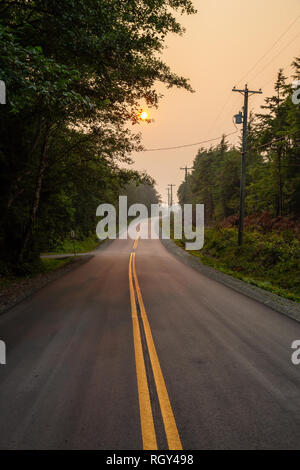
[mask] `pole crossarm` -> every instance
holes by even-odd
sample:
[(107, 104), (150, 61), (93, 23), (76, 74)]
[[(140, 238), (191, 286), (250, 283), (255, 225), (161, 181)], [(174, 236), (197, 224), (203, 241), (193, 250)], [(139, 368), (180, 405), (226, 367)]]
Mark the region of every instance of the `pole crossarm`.
[(246, 94), (244, 93), (247, 92), (249, 96), (250, 95), (257, 94), (262, 94), (262, 90), (260, 88), (258, 91), (250, 90), (247, 88), (247, 85), (245, 85), (245, 89), (236, 89), (234, 86), (232, 90), (234, 92), (238, 92), (242, 94)]
[(184, 203), (188, 202), (187, 201), (187, 197), (188, 177), (188, 172), (189, 170), (193, 170), (193, 169), (191, 166), (190, 168), (186, 166), (184, 167), (180, 167), (180, 170), (184, 170), (185, 171), (185, 175), (184, 192)]
[(180, 170), (184, 170), (185, 172), (185, 182), (187, 182), (188, 172), (189, 170), (193, 170), (193, 169), (191, 166), (190, 168), (186, 166), (187, 167), (180, 167)]

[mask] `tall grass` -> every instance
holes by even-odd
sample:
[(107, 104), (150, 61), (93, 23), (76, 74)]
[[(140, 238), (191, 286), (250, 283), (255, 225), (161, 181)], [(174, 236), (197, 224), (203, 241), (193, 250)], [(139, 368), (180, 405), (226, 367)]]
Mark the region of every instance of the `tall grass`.
[[(300, 244), (298, 239), (292, 231), (288, 231), (280, 233), (272, 232), (265, 233), (255, 230), (245, 232), (243, 247), (238, 247), (237, 242), (237, 228), (229, 228), (219, 227), (205, 229), (205, 241), (202, 250), (189, 252), (200, 258), (203, 263), (250, 283), (292, 300), (300, 302)], [(178, 245), (183, 246), (183, 242), (176, 240)]]

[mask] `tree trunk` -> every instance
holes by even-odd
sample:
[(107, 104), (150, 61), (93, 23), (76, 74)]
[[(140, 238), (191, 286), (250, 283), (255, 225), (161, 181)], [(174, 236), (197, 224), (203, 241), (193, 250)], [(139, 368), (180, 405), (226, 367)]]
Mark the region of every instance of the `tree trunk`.
[(277, 151), (277, 161), (278, 189), (278, 193), (277, 208), (276, 215), (278, 216), (282, 216), (283, 201), (282, 186), (281, 164), (281, 146), (278, 146)]
[[(23, 178), (31, 174), (33, 170), (27, 170), (22, 172), (17, 179), (14, 186), (7, 204), (7, 209), (10, 209), (11, 206), (14, 201), (24, 192), (25, 188), (21, 188), (19, 187), (21, 182), (22, 182)], [(27, 156), (28, 160), (29, 160), (31, 156), (36, 149), (41, 135), (43, 123), (41, 117), (39, 117), (38, 122), (38, 124), (34, 139), (31, 147), (29, 151)]]
[(209, 207), (210, 205), (209, 215), (210, 221), (213, 221), (215, 217), (214, 210), (214, 204), (213, 197), (212, 193), (209, 193)]
[(40, 199), (42, 184), (44, 176), (48, 161), (50, 140), (50, 132), (52, 126), (48, 125), (45, 132), (44, 140), (41, 155), (41, 159), (35, 189), (31, 211), (29, 222), (27, 226), (22, 247), (20, 251), (19, 258), (19, 262), (22, 262), (24, 255), (26, 249), (32, 235), (32, 232), (36, 219), (37, 212), (39, 207)]

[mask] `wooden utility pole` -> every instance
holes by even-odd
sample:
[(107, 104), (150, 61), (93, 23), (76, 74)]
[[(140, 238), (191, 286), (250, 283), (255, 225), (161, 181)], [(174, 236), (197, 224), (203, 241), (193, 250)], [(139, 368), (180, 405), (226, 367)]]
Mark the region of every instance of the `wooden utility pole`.
[(243, 119), (243, 126), (242, 149), (241, 169), (240, 188), (240, 212), (239, 217), (238, 240), (238, 245), (241, 246), (243, 242), (244, 223), (245, 205), (245, 170), (246, 170), (245, 166), (247, 147), (247, 131), (248, 109), (248, 99), (250, 95), (255, 94), (262, 94), (261, 88), (259, 91), (253, 91), (249, 90), (246, 83), (245, 89), (241, 90), (234, 87), (231, 91), (240, 93), (244, 96)]
[(187, 203), (187, 197), (188, 181), (188, 171), (194, 169), (192, 168), (188, 168), (186, 165), (183, 169), (181, 166), (180, 170), (184, 170), (185, 172), (185, 181), (184, 198), (184, 204)]
[(170, 184), (168, 185), (170, 188), (170, 206), (174, 205), (173, 204), (173, 187), (176, 185), (174, 184)]
[(167, 204), (169, 207), (170, 203), (170, 188), (168, 187), (166, 188), (168, 192), (168, 199), (167, 202), (168, 200)]

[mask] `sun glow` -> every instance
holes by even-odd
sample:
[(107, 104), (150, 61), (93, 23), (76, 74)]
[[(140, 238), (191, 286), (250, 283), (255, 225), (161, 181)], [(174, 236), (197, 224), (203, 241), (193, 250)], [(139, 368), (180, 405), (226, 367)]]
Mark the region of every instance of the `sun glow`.
[(147, 116), (149, 116), (147, 111), (142, 111), (140, 114), (140, 119), (145, 120), (149, 117)]

